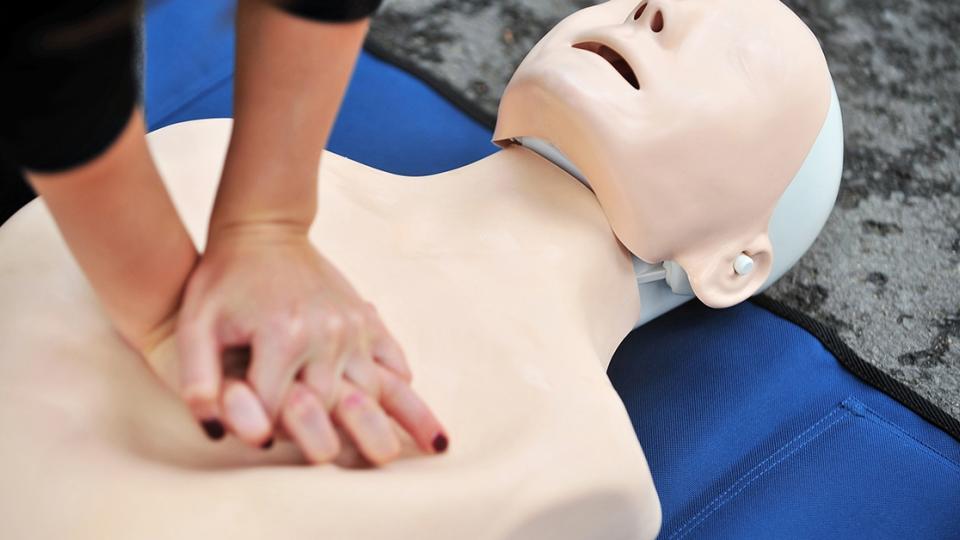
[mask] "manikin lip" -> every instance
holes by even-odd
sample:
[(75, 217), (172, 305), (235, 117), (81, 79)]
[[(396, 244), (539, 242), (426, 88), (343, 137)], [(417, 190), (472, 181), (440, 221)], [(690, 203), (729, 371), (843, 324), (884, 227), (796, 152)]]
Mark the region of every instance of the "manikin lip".
[(585, 41), (571, 45), (575, 48), (590, 52), (598, 55), (611, 65), (628, 83), (636, 89), (639, 89), (639, 82), (635, 72), (623, 56), (611, 47), (597, 41)]

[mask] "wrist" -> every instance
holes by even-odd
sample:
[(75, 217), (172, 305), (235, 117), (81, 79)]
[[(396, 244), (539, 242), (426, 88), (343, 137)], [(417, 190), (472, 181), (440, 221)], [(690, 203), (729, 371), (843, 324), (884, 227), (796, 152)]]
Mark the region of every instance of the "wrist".
[(317, 210), (317, 182), (318, 158), (285, 155), (274, 152), (244, 148), (235, 132), (226, 160), (209, 225), (208, 241), (228, 232), (268, 232), (305, 235), (312, 224)]
[(145, 357), (149, 358), (158, 346), (174, 334), (176, 326), (177, 314), (179, 310), (179, 305), (177, 311), (166, 317), (160, 322), (154, 326), (142, 332), (133, 339), (128, 338), (129, 343), (133, 346)]
[(292, 220), (283, 218), (262, 216), (248, 216), (241, 219), (223, 220), (211, 222), (207, 242), (207, 252), (221, 245), (240, 243), (255, 245), (261, 243), (279, 244), (302, 243), (309, 242), (308, 237), (311, 221)]

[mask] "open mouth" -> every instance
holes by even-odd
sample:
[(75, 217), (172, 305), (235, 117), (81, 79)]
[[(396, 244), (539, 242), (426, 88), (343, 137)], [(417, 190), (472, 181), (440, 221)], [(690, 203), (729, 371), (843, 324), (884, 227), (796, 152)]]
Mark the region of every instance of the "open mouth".
[(594, 53), (598, 55), (606, 61), (632, 86), (636, 89), (639, 89), (639, 82), (635, 73), (623, 56), (610, 47), (601, 43), (593, 41), (588, 41), (574, 44), (573, 47), (579, 49)]

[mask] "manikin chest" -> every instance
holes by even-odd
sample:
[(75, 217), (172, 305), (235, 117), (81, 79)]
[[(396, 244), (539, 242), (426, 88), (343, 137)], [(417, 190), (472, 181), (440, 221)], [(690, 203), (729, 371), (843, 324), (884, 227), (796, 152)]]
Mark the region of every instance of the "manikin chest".
[[(312, 237), (366, 298), (375, 303), (410, 360), (415, 386), (448, 428), (452, 444), (447, 454), (433, 458), (414, 456), (379, 470), (352, 470), (336, 467), (270, 466), (236, 469), (240, 463), (297, 464), (296, 450), (284, 443), (265, 454), (232, 442), (208, 444), (183, 407), (112, 332), (44, 210), (35, 203), (0, 232), (0, 249), (15, 254), (1, 270), (0, 302), (18, 307), (0, 314), (0, 341), (3, 345), (0, 427), (18, 436), (0, 452), (0, 471), (11, 485), (20, 485), (16, 500), (4, 500), (14, 537), (63, 537), (84, 529), (93, 537), (157, 538), (190, 535), (249, 538), (264, 536), (378, 538), (419, 537), (534, 538), (571, 538), (626, 533), (626, 537), (653, 537), (659, 525), (659, 506), (646, 463), (624, 409), (603, 373), (614, 348), (632, 326), (639, 309), (632, 269), (587, 190), (573, 181), (562, 184), (536, 170), (551, 164), (505, 155), (512, 163), (483, 162), (439, 177), (400, 179), (325, 155), (320, 212)], [(195, 238), (202, 238), (229, 127), (225, 120), (175, 125), (151, 136), (153, 152), (179, 210)]]

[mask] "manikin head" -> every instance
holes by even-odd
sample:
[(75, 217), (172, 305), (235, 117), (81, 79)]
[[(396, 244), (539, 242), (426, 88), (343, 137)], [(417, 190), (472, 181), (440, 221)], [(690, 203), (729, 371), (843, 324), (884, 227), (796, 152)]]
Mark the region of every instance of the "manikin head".
[[(618, 239), (639, 258), (648, 262), (674, 261), (686, 271), (693, 291), (706, 304), (719, 307), (735, 304), (757, 291), (770, 273), (773, 255), (767, 229), (774, 207), (806, 158), (823, 125), (831, 102), (831, 84), (826, 62), (816, 38), (796, 16), (777, 0), (615, 0), (579, 11), (562, 21), (532, 49), (512, 78), (502, 98), (494, 139), (503, 146), (520, 137), (535, 137), (551, 143), (581, 171), (596, 194)], [(742, 253), (753, 259), (753, 270), (743, 276), (734, 271), (734, 263)]]

